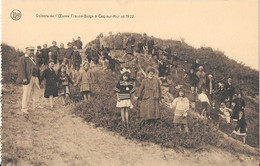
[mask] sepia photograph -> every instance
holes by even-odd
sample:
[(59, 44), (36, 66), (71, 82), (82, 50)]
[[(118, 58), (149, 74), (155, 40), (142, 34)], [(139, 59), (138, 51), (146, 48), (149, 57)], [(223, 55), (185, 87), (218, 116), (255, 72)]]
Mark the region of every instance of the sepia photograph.
[(43, 0), (34, 1), (26, 0), (2, 0), (1, 34), (1, 128), (0, 165), (7, 166), (254, 166), (259, 165), (259, 57), (258, 47), (259, 35), (258, 0), (195, 0), (191, 1), (169, 0), (97, 0)]

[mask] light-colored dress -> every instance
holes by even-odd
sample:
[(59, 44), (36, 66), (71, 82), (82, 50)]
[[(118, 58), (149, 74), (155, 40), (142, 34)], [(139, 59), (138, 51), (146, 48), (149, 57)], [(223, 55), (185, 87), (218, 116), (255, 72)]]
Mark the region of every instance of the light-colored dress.
[(177, 97), (177, 99), (176, 97), (170, 105), (170, 108), (175, 108), (174, 114), (174, 118), (173, 123), (182, 124), (187, 124), (187, 112), (189, 109), (189, 101), (187, 97)]
[(88, 71), (82, 70), (80, 70), (80, 73), (77, 81), (77, 85), (78, 83), (80, 87), (80, 92), (89, 92), (87, 91), (91, 92), (93, 87), (94, 81), (94, 75), (92, 71), (91, 70), (90, 68)]
[(141, 118), (146, 120), (151, 119), (156, 119), (160, 118), (159, 101), (159, 100), (161, 97), (161, 89), (159, 81), (160, 80), (156, 77), (151, 78), (153, 79), (147, 78), (143, 79), (140, 87), (139, 92), (137, 96), (141, 101), (140, 110), (140, 116)]

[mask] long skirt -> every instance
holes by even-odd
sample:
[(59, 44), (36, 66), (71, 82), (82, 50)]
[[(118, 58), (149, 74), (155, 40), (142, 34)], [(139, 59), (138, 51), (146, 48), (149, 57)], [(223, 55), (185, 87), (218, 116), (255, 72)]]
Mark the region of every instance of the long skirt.
[(150, 99), (143, 100), (141, 101), (140, 110), (140, 117), (145, 120), (152, 119), (159, 119), (160, 117), (159, 103), (159, 99), (149, 98)]

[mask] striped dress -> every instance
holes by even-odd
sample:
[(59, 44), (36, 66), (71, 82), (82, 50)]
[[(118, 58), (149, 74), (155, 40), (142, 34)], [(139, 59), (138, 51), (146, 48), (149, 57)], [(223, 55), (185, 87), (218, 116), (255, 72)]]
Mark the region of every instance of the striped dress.
[(119, 101), (117, 101), (116, 107), (121, 108), (129, 107), (132, 108), (133, 106), (131, 102), (131, 94), (135, 92), (135, 89), (134, 89), (132, 81), (124, 81), (120, 80), (117, 85), (115, 89), (116, 92), (118, 93)]

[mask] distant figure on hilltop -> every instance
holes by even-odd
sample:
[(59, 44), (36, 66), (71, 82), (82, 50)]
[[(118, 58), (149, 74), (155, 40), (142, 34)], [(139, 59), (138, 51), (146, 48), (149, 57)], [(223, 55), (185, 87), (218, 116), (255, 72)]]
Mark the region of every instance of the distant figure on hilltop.
[(51, 55), (51, 59), (54, 60), (54, 64), (57, 64), (58, 50), (60, 49), (56, 46), (57, 42), (55, 41), (53, 41), (52, 44), (53, 44), (50, 48)]
[(132, 34), (131, 34), (127, 41), (126, 46), (126, 53), (132, 55), (133, 55), (133, 51), (135, 46), (135, 39)]
[(226, 93), (226, 98), (229, 103), (229, 108), (231, 108), (231, 106), (234, 94), (235, 94), (235, 87), (233, 86), (232, 79), (230, 78), (228, 78), (227, 82), (224, 87), (226, 92), (225, 95)]
[(77, 37), (79, 38), (75, 41), (75, 45), (77, 46), (77, 49), (82, 49), (83, 44), (80, 37)]

